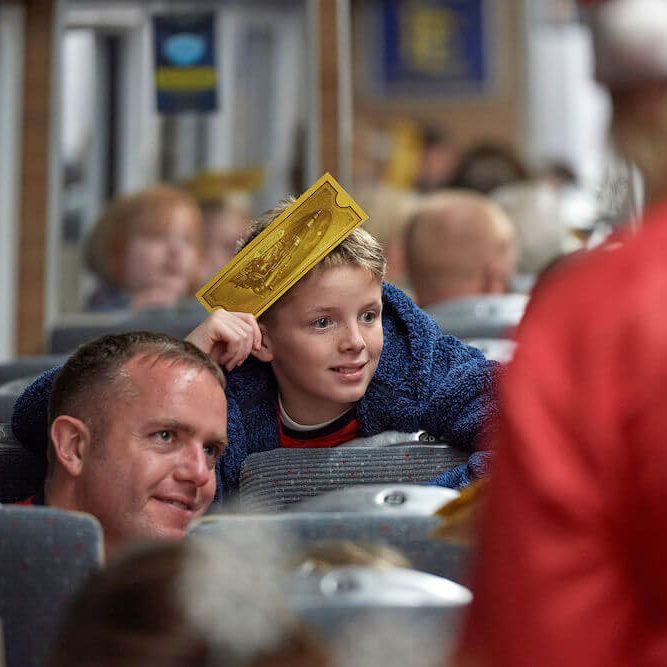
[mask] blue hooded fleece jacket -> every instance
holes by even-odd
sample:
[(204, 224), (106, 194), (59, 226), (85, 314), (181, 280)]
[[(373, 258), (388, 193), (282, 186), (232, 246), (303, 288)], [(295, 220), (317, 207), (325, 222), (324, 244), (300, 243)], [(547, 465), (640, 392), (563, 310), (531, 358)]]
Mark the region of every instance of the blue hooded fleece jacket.
[[(371, 436), (389, 430), (409, 433), (422, 430), (455, 446), (472, 452), (479, 444), (480, 430), (495, 411), (495, 375), (497, 364), (486, 360), (480, 351), (440, 332), (437, 324), (400, 290), (386, 283), (383, 287), (383, 314), (384, 345), (376, 371), (365, 394), (355, 407), (360, 437)], [(228, 374), (228, 446), (218, 468), (218, 487), (216, 498), (233, 492), (238, 486), (241, 467), (248, 454), (279, 448), (277, 407), (278, 387), (270, 365), (251, 357)], [(12, 418), (12, 428), (16, 437), (28, 448), (41, 455), (45, 454), (47, 441), (47, 407), (50, 388), (58, 369), (53, 369), (43, 374), (29, 386), (17, 400)], [(433, 481), (439, 485), (459, 488), (486, 471), (486, 452), (476, 452), (468, 463), (445, 472)]]

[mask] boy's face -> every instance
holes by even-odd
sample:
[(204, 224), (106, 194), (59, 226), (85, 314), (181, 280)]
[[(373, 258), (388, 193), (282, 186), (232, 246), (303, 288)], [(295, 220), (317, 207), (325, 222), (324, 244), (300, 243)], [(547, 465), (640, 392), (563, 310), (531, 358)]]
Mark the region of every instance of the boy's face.
[(317, 270), (294, 287), (285, 301), (276, 305), (269, 319), (262, 323), (264, 360), (270, 361), (278, 382), (284, 407), (291, 418), (300, 424), (316, 424), (335, 418), (354, 405), (364, 394), (374, 374), (383, 346), (383, 333), (381, 320), (382, 294), (380, 281), (364, 268), (352, 265)]

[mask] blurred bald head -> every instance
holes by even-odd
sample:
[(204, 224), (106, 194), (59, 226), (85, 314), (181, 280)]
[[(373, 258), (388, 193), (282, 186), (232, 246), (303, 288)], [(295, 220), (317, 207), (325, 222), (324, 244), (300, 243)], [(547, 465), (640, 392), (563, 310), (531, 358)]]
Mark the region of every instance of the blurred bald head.
[(446, 300), (507, 291), (516, 265), (515, 231), (508, 217), (500, 207), (488, 198), (473, 192), (452, 190), (431, 195), (426, 198), (406, 230), (406, 260), (416, 302), (425, 308)]

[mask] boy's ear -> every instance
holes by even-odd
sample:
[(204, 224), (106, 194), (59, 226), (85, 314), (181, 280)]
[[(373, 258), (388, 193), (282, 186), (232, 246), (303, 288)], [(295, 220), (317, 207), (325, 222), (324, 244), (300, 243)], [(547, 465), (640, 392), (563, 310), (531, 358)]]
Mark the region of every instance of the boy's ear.
[(53, 421), (50, 432), (54, 453), (59, 465), (63, 467), (73, 477), (80, 475), (85, 457), (91, 445), (91, 433), (89, 427), (80, 419), (67, 415), (60, 415)]
[(259, 323), (259, 326), (262, 336), (261, 346), (259, 350), (254, 350), (252, 354), (259, 360), (267, 363), (273, 361), (273, 355), (270, 338), (267, 327), (264, 323)]

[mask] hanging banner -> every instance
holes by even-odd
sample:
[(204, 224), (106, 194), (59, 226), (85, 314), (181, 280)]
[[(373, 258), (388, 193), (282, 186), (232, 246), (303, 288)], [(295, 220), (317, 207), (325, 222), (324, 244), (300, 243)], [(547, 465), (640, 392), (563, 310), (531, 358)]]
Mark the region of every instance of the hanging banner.
[(155, 68), (155, 77), (158, 113), (169, 114), (188, 111), (205, 112), (215, 111), (218, 107), (217, 76), (215, 61), (215, 18), (213, 13), (198, 14), (173, 14), (153, 17)]
[(386, 93), (422, 93), (440, 95), (483, 92), (488, 88), (489, 70), (487, 14), (486, 0), (382, 0), (382, 28), (379, 83)]

